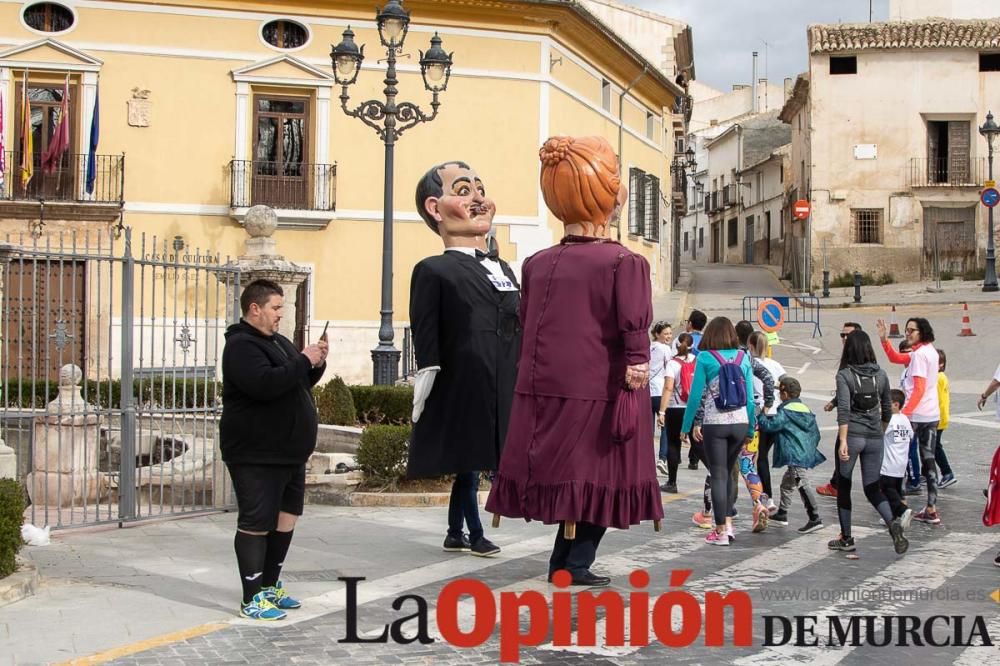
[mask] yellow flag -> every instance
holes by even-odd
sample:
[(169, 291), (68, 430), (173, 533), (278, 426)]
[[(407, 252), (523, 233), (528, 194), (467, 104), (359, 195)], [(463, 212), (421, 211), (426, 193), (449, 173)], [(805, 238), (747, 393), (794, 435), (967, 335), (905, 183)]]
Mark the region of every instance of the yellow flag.
[(27, 72), (26, 70), (23, 77), (22, 94), (22, 122), (21, 127), (22, 145), (21, 168), (21, 180), (22, 188), (26, 189), (33, 175), (33, 144), (31, 120), (31, 109), (28, 94), (28, 81)]

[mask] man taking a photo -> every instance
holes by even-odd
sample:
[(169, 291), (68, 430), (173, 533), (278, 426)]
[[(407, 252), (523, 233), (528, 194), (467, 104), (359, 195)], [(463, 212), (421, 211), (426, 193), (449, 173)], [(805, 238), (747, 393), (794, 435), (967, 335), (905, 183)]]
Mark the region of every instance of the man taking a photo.
[(300, 353), (287, 338), (278, 333), (284, 301), (282, 288), (275, 282), (262, 279), (251, 282), (240, 297), (242, 319), (228, 328), (222, 359), (223, 387), (223, 408), (220, 424), (220, 449), (231, 476), (238, 506), (237, 529), (234, 544), (243, 591), (241, 615), (250, 619), (277, 620), (285, 618), (285, 610), (301, 607), (301, 603), (286, 594), (279, 578), (297, 519), (303, 512), (306, 462), (315, 448), (318, 426), (317, 412), (310, 391), (325, 372), (328, 344), (324, 341), (305, 347)]

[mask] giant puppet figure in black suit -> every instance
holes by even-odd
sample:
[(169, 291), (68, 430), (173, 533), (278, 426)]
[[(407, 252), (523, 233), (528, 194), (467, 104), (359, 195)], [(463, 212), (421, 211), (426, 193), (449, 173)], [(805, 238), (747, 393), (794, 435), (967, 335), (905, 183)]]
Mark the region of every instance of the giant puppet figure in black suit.
[[(445, 252), (424, 259), (415, 266), (411, 280), (410, 319), (418, 370), (415, 380), (413, 422), (407, 470), (410, 479), (456, 474), (449, 505), (448, 530), (443, 550), (490, 557), (501, 550), (484, 536), (477, 500), (480, 471), (496, 470), (507, 429), (516, 375), (516, 365), (520, 342), (519, 287), (510, 266), (486, 248), (495, 208), (477, 174), (463, 162), (448, 162), (432, 167), (417, 184), (416, 201), (418, 213), (443, 242)], [(463, 534), (463, 523), (468, 527), (468, 538)]]

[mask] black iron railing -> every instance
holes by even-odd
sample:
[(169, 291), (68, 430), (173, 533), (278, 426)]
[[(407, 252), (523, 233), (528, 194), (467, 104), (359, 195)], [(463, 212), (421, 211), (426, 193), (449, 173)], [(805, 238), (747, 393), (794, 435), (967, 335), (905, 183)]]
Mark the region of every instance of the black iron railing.
[(52, 169), (45, 169), (42, 164), (42, 154), (32, 154), (30, 179), (24, 184), (22, 177), (22, 153), (18, 151), (9, 151), (4, 154), (3, 184), (0, 188), (0, 199), (11, 201), (36, 201), (41, 199), (47, 202), (67, 202), (87, 204), (122, 204), (124, 188), (124, 155), (93, 155), (92, 182), (88, 188), (88, 155), (84, 153), (66, 153)]
[(909, 159), (908, 178), (908, 187), (965, 186), (982, 186), (985, 180), (986, 172), (986, 158), (979, 158), (957, 159), (913, 158)]
[(230, 206), (236, 208), (257, 205), (265, 205), (279, 209), (328, 211), (335, 210), (336, 198), (336, 164), (298, 163), (288, 163), (271, 161), (231, 160), (230, 165)]
[(722, 203), (723, 207), (729, 207), (738, 204), (738, 186), (734, 184), (730, 184), (723, 187), (722, 191)]
[(407, 378), (415, 375), (417, 370), (413, 340), (412, 329), (409, 327), (405, 327), (404, 330), (402, 352), (402, 378)]

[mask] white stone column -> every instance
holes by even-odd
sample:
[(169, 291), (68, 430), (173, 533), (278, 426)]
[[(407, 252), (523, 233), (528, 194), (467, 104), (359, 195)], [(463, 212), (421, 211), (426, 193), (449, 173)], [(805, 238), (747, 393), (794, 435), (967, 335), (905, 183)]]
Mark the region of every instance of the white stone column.
[(317, 209), (326, 210), (330, 207), (332, 194), (328, 185), (328, 180), (324, 165), (329, 165), (329, 160), (331, 87), (320, 86), (316, 90), (316, 124), (315, 161), (317, 165), (314, 169), (313, 177), (314, 199)]
[(249, 133), (250, 105), (250, 84), (246, 82), (238, 82), (236, 85), (236, 113), (234, 155), (234, 159), (239, 160), (246, 160)]

